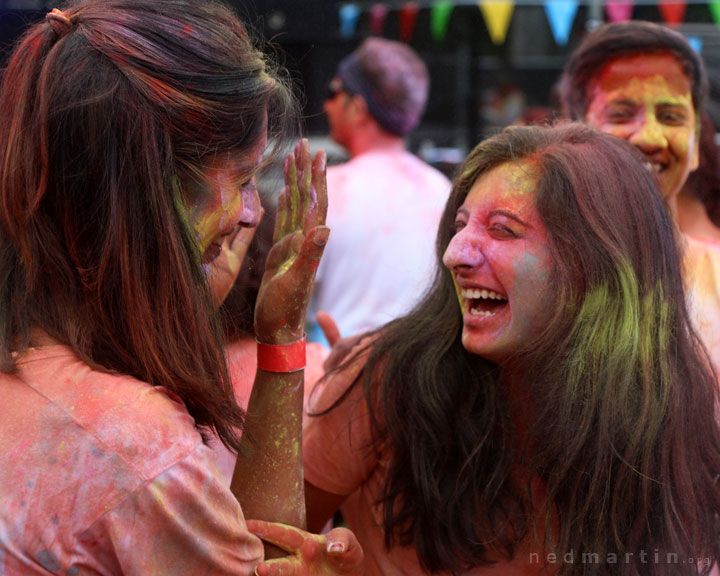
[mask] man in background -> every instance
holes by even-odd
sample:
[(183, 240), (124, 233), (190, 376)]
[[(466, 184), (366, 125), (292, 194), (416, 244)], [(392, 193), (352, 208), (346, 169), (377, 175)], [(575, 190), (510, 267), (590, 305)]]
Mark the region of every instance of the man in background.
[(334, 319), (342, 336), (350, 336), (376, 328), (411, 309), (419, 300), (430, 281), (435, 266), (434, 245), (438, 225), (451, 185), (445, 176), (406, 150), (405, 138), (418, 124), (424, 110), (429, 90), (429, 76), (426, 66), (414, 51), (403, 43), (371, 37), (341, 62), (330, 85), (324, 106), (333, 140), (348, 150), (350, 161), (327, 169), (329, 206), (327, 223), (332, 232), (318, 271), (308, 316), (312, 319), (317, 312), (326, 311)]

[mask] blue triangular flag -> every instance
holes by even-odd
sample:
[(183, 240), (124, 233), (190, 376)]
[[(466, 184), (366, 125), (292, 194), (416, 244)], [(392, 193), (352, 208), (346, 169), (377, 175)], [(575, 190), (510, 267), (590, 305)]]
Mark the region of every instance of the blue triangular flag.
[(339, 8), (340, 26), (340, 32), (343, 38), (350, 38), (354, 36), (360, 12), (360, 8), (355, 4), (348, 3), (343, 5)]
[(702, 54), (703, 41), (701, 37), (695, 36), (686, 36), (687, 40), (692, 47), (698, 54)]
[(544, 0), (544, 8), (555, 40), (558, 45), (566, 45), (568, 41), (570, 32), (578, 9), (578, 2), (575, 0)]

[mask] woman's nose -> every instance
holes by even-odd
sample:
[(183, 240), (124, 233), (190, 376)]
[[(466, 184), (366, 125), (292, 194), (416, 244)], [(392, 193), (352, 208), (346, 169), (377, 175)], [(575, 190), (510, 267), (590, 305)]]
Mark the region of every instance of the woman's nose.
[(485, 262), (485, 258), (481, 248), (477, 242), (472, 242), (470, 238), (461, 231), (455, 235), (448, 245), (443, 258), (443, 262), (446, 267), (451, 270), (461, 267), (465, 267), (472, 268), (481, 266)]
[(662, 126), (653, 115), (648, 115), (634, 133), (630, 136), (629, 141), (646, 154), (650, 154), (664, 149), (669, 145)]

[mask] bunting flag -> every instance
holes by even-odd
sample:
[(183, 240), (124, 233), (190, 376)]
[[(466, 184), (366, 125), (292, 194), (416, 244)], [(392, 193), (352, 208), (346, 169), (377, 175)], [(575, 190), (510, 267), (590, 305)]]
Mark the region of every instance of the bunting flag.
[(454, 5), (452, 1), (448, 0), (439, 0), (432, 6), (430, 15), (431, 21), (431, 32), (433, 39), (437, 42), (443, 42), (445, 38), (447, 29), (451, 15), (454, 9)]
[(419, 12), (419, 5), (415, 2), (406, 2), (400, 7), (398, 15), (399, 21), (399, 36), (402, 41), (408, 43), (412, 40), (417, 19)]
[(710, 9), (711, 14), (716, 25), (716, 26), (720, 27), (720, 0), (711, 0), (708, 5)]
[(360, 8), (355, 4), (347, 3), (349, 4), (343, 4), (339, 9), (340, 25), (340, 33), (343, 38), (352, 38), (355, 34), (358, 20), (360, 13)]
[(572, 27), (578, 8), (578, 4), (577, 0), (544, 0), (544, 7), (547, 16), (556, 44), (563, 46), (567, 44)]
[(663, 21), (667, 24), (673, 27), (677, 27), (683, 22), (687, 6), (686, 2), (676, 0), (670, 1), (664, 0), (660, 0), (658, 7), (660, 13)]
[(502, 45), (505, 41), (515, 5), (513, 0), (479, 0), (479, 6), (483, 16), (492, 41), (496, 45)]
[(608, 21), (613, 22), (621, 22), (630, 20), (632, 17), (633, 7), (633, 2), (626, 0), (609, 0), (605, 5), (605, 11)]
[(686, 38), (694, 50), (700, 54), (702, 53), (703, 42), (702, 38), (698, 36), (688, 35)]
[(388, 12), (388, 6), (381, 3), (376, 3), (371, 6), (369, 11), (370, 19), (370, 33), (374, 36), (382, 36)]

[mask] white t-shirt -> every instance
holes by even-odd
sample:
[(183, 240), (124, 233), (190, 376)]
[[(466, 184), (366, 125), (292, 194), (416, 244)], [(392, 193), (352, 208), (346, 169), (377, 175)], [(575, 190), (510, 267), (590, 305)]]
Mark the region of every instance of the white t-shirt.
[(327, 173), (329, 205), (327, 221), (331, 233), (318, 270), (308, 318), (311, 322), (318, 311), (327, 311), (335, 319), (344, 337), (376, 328), (409, 311), (430, 285), (435, 265), (435, 241), (439, 222), (450, 191), (450, 182), (443, 174), (408, 152), (402, 151), (371, 151), (360, 155), (345, 164), (329, 168)]

